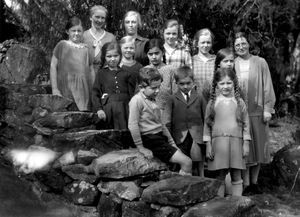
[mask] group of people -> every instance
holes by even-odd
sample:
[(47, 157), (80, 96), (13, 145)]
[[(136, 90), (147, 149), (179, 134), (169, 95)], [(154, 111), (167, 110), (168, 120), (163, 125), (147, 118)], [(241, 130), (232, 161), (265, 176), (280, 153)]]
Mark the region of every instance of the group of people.
[[(174, 19), (167, 20), (163, 28), (163, 40), (158, 38), (147, 39), (140, 36), (137, 31), (142, 25), (140, 13), (129, 10), (124, 17), (123, 24), (126, 35), (117, 42), (115, 36), (104, 29), (108, 11), (104, 6), (96, 5), (90, 9), (91, 28), (85, 31), (79, 18), (75, 17), (71, 18), (65, 27), (69, 38), (58, 43), (54, 49), (51, 64), (50, 75), (53, 94), (73, 99), (80, 111), (94, 111), (109, 129), (129, 129), (136, 147), (141, 153), (150, 158), (154, 156), (165, 162), (180, 166), (180, 168), (172, 167), (183, 175), (195, 175), (204, 176), (204, 164), (207, 163), (207, 169), (215, 172), (215, 178), (225, 181), (226, 174), (231, 173), (232, 195), (242, 195), (242, 193), (259, 193), (257, 182), (261, 163), (269, 163), (268, 142), (268, 122), (274, 112), (275, 96), (268, 64), (263, 58), (251, 54), (249, 41), (246, 34), (241, 32), (235, 34), (232, 47), (219, 50), (215, 55), (211, 52), (215, 35), (207, 28), (199, 30), (195, 35), (194, 39), (198, 51), (193, 57), (179, 42), (179, 22)], [(225, 196), (225, 184), (220, 187), (218, 195)]]

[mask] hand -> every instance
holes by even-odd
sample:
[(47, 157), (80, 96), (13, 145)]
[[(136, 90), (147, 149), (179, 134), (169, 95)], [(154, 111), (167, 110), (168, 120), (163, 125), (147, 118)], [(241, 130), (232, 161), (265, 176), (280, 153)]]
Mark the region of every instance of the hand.
[(207, 142), (206, 147), (206, 157), (211, 160), (215, 159), (214, 158), (214, 154), (212, 150), (212, 147), (211, 142)]
[(97, 113), (99, 119), (102, 120), (106, 120), (106, 115), (104, 111), (102, 110), (98, 110)]
[(52, 91), (52, 95), (56, 95), (62, 97), (62, 96), (61, 92), (57, 89), (53, 89)]
[(139, 151), (140, 152), (148, 159), (152, 159), (153, 158), (153, 154), (152, 151), (142, 146), (138, 146), (137, 148)]
[(266, 123), (270, 121), (272, 117), (272, 114), (268, 112), (264, 112), (263, 114), (264, 122)]
[(243, 158), (247, 157), (249, 154), (249, 140), (244, 140), (243, 143)]

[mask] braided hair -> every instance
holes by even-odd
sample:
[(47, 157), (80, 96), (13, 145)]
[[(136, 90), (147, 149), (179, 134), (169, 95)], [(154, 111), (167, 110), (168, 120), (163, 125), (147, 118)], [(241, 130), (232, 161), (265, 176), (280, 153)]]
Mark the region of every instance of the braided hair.
[(212, 127), (214, 122), (215, 114), (215, 104), (217, 96), (218, 95), (216, 91), (218, 82), (220, 82), (223, 78), (227, 76), (233, 81), (234, 87), (234, 96), (237, 102), (237, 110), (236, 115), (237, 121), (239, 125), (242, 125), (242, 109), (240, 91), (238, 79), (236, 73), (234, 69), (228, 68), (218, 68), (214, 73), (211, 90), (210, 99), (210, 104), (208, 116), (206, 117), (206, 121), (209, 127)]

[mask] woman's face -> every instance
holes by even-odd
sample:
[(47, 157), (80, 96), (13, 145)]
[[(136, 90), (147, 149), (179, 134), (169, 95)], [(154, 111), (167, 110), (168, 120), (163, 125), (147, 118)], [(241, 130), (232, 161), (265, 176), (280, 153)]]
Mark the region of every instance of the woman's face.
[(100, 29), (104, 28), (104, 27), (106, 20), (106, 12), (102, 10), (98, 9), (97, 10), (96, 9), (90, 19), (92, 24), (96, 29)]
[(166, 42), (169, 46), (174, 47), (176, 44), (176, 42), (178, 38), (178, 26), (171, 26), (173, 27), (169, 27), (164, 30), (164, 38), (165, 44)]
[(246, 38), (245, 37), (242, 37), (235, 39), (234, 46), (235, 51), (238, 56), (243, 57), (247, 57), (245, 56), (249, 55), (249, 44)]
[(125, 17), (124, 22), (124, 23), (126, 35), (133, 35), (137, 34), (137, 28), (138, 30), (137, 26), (138, 27), (137, 19), (136, 15), (132, 15)]
[(199, 52), (203, 54), (208, 54), (212, 47), (212, 40), (210, 35), (200, 35), (198, 43)]

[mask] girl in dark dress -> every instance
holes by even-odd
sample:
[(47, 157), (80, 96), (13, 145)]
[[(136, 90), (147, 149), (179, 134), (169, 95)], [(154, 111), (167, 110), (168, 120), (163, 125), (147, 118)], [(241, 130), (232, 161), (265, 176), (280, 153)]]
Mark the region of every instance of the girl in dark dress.
[(93, 107), (94, 111), (97, 112), (99, 119), (104, 120), (107, 124), (106, 128), (117, 129), (127, 129), (128, 123), (128, 105), (129, 101), (134, 94), (135, 84), (135, 80), (133, 76), (127, 71), (120, 68), (119, 64), (121, 60), (121, 49), (117, 42), (110, 42), (105, 44), (102, 48), (102, 52), (101, 61), (103, 64), (97, 74), (93, 87), (92, 95)]

